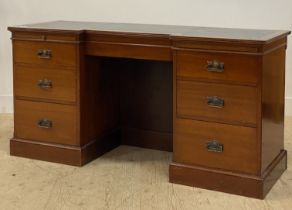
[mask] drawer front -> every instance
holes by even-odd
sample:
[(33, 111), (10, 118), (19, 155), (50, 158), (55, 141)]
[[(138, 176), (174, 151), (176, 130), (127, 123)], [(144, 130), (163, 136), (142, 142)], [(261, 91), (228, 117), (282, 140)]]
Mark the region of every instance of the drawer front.
[(175, 162), (206, 167), (242, 172), (253, 174), (256, 174), (258, 168), (257, 163), (257, 150), (256, 129), (247, 127), (200, 121), (183, 119), (176, 119), (174, 129), (174, 147), (173, 158)]
[(259, 57), (250, 55), (231, 54), (204, 52), (199, 52), (177, 51), (176, 58), (177, 76), (181, 78), (199, 80), (211, 80), (222, 81), (237, 82), (242, 83), (253, 84), (257, 83), (260, 67), (260, 61)]
[(77, 145), (77, 141), (76, 136), (77, 136), (76, 115), (76, 110), (74, 106), (48, 103), (37, 102), (33, 102), (20, 100), (15, 100), (15, 137), (18, 138), (33, 140), (43, 142), (55, 143), (69, 145)]
[(21, 41), (16, 40), (13, 42), (14, 60), (17, 63), (23, 63), (36, 65), (51, 66), (55, 67), (56, 66), (64, 66), (74, 68), (76, 67), (77, 55), (77, 46), (73, 44), (46, 42)]
[(252, 126), (256, 126), (257, 112), (257, 89), (253, 87), (221, 84), (182, 81), (178, 80), (177, 83), (177, 116), (180, 117), (194, 119), (210, 120), (211, 121), (233, 123), (246, 124)]
[(14, 71), (14, 88), (15, 96), (20, 96), (36, 98), (43, 99), (47, 99), (64, 101), (69, 102), (76, 102), (76, 71), (50, 69), (34, 67), (19, 66), (15, 66)]

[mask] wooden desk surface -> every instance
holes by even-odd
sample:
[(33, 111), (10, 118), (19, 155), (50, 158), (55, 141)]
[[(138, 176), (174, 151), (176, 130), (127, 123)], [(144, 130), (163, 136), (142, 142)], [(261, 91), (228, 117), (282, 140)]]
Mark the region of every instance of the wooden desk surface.
[(189, 26), (167, 25), (140, 24), (126, 23), (115, 23), (93, 22), (83, 22), (61, 21), (54, 21), (50, 22), (31, 24), (13, 27), (9, 27), (9, 31), (28, 31), (32, 30), (37, 31), (59, 31), (77, 33), (82, 33), (85, 31), (92, 31), (104, 33), (108, 32), (112, 33), (135, 34), (140, 34), (172, 37), (191, 38), (197, 38), (216, 39), (232, 41), (261, 42), (269, 42), (273, 40), (287, 35), (291, 33), (290, 31), (282, 30), (268, 30), (246, 29), (222, 28), (201, 27)]

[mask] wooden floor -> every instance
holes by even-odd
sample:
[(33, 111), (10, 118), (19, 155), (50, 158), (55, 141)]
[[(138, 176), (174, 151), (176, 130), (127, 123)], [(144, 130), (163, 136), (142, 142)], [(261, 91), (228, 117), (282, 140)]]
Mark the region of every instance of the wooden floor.
[(171, 153), (125, 146), (121, 146), (100, 158), (81, 168), (9, 156), (9, 139), (13, 133), (12, 114), (0, 114), (0, 210), (20, 209), (25, 210), (60, 209), (60, 210), (89, 209), (97, 210), (102, 209), (126, 209), (136, 210), (143, 209), (164, 210), (205, 209), (209, 210), (216, 209), (233, 210), (250, 209), (273, 209), (277, 210), (286, 209), (292, 210), (292, 118), (287, 118), (285, 122), (285, 145), (288, 152), (288, 169), (270, 192), (264, 201), (184, 186), (168, 183), (168, 166), (171, 159)]

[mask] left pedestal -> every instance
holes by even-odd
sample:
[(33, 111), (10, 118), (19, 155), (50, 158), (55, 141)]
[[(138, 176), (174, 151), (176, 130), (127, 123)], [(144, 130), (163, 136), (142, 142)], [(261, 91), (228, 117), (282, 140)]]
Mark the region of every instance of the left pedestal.
[[(96, 129), (89, 126), (91, 109), (86, 104), (91, 97), (90, 93), (83, 94), (82, 90), (92, 83), (86, 80), (92, 76), (83, 71), (85, 67), (82, 39), (82, 31), (67, 32), (45, 31), (30, 31), (14, 28), (12, 30), (13, 54), (14, 103), (14, 136), (11, 140), (10, 145), (10, 151), (11, 155), (19, 156), (36, 159), (67, 164), (72, 165), (81, 166), (117, 145), (112, 136), (117, 135), (117, 132), (110, 132), (108, 135), (100, 137), (96, 134)], [(90, 103), (91, 107), (97, 104)], [(80, 120), (84, 121), (81, 126)], [(106, 143), (104, 139), (108, 139)]]

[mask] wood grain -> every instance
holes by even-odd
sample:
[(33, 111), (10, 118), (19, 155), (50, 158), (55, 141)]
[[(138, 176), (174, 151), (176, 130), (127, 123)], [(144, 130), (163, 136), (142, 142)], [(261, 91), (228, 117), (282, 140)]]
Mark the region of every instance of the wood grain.
[(11, 139), (10, 146), (10, 154), (16, 156), (23, 157), (40, 160), (53, 162), (58, 163), (67, 164), (76, 166), (80, 166), (81, 164), (81, 153), (80, 148), (76, 147), (72, 147), (53, 144), (48, 144), (42, 143), (38, 141), (32, 141), (20, 139)]
[(87, 42), (86, 49), (86, 55), (99, 56), (118, 57), (129, 58), (144, 59), (155, 60), (170, 61), (172, 58), (172, 52), (170, 47), (168, 46), (151, 45), (135, 44), (129, 44), (131, 43), (126, 44), (122, 43), (106, 42)]
[[(79, 145), (79, 139), (77, 138), (76, 117), (76, 109), (74, 106), (49, 103), (38, 102), (34, 102), (21, 100), (15, 100), (15, 138), (26, 139), (43, 142), (47, 142), (63, 144), (72, 145)], [(38, 121), (42, 119), (47, 119), (52, 121), (52, 128), (40, 128), (38, 125)]]
[[(34, 65), (40, 65), (48, 67), (53, 67), (60, 66), (68, 68), (76, 68), (77, 62), (76, 64), (77, 56), (76, 52), (77, 48), (74, 44), (59, 43), (47, 42), (38, 41), (40, 42), (13, 40), (14, 63), (22, 63)], [(51, 50), (52, 56), (50, 59), (45, 59), (39, 58), (37, 54), (39, 49), (44, 49)]]
[(273, 159), (278, 155), (279, 151), (284, 150), (284, 106), (285, 100), (284, 96), (285, 92), (285, 48), (283, 47), (263, 57), (263, 68), (262, 75), (263, 73), (262, 84), (262, 103), (261, 107), (262, 111), (262, 118), (261, 123), (262, 133), (261, 131), (262, 139), (261, 143), (262, 145), (262, 170), (263, 172)]
[(20, 31), (25, 32), (33, 31), (36, 32), (46, 32), (48, 31), (61, 33), (68, 32), (75, 34), (85, 33), (93, 31), (96, 33), (105, 34), (112, 34), (132, 36), (142, 35), (147, 36), (160, 36), (168, 38), (169, 36), (173, 39), (178, 40), (186, 40), (190, 39), (201, 40), (209, 40), (216, 39), (221, 41), (238, 42), (242, 42), (245, 44), (259, 44), (268, 43), (284, 37), (291, 33), (290, 31), (280, 30), (269, 30), (247, 29), (225, 28), (206, 27), (186, 26), (170, 25), (148, 24), (126, 23), (86, 22), (70, 21), (53, 21), (49, 22), (24, 25), (22, 26), (10, 27), (7, 29), (15, 33)]
[[(179, 50), (176, 55), (177, 63), (177, 76), (178, 78), (194, 80), (202, 80), (209, 81), (211, 80), (223, 82), (230, 82), (248, 84), (257, 84), (259, 79), (258, 77), (258, 73), (260, 70), (260, 58), (257, 56), (245, 55), (226, 53), (199, 52), (193, 51), (185, 51)], [(213, 61), (215, 60), (224, 63), (224, 68), (223, 72), (209, 72), (207, 68), (207, 61)]]
[(131, 128), (127, 126), (128, 127), (122, 127), (121, 130), (122, 134), (121, 139), (121, 144), (125, 145), (136, 146), (144, 148), (168, 151), (170, 152), (173, 151), (173, 134), (171, 133), (164, 132), (158, 131), (146, 130), (135, 128)]
[[(118, 81), (118, 75), (111, 69), (109, 65), (104, 65), (105, 62), (103, 58), (93, 57), (83, 57), (83, 64), (79, 70), (80, 78), (80, 124), (79, 122), (80, 130), (80, 144), (84, 145), (94, 140), (99, 138), (108, 132), (114, 129), (118, 126), (119, 116), (119, 104)], [(85, 56), (84, 54), (81, 56)]]
[[(119, 75), (119, 122), (122, 127), (126, 127), (165, 133), (172, 133), (172, 122), (173, 118), (172, 113), (172, 82), (173, 78), (172, 71), (172, 63), (161, 61), (138, 60), (132, 59), (121, 59), (115, 60), (111, 59), (106, 62), (111, 64), (111, 65)], [(165, 143), (169, 146), (172, 142)]]
[[(76, 71), (65, 71), (61, 69), (55, 68), (52, 69), (36, 67), (15, 65), (14, 70), (14, 80), (17, 81), (14, 85), (15, 96), (27, 97), (31, 98), (49, 100), (53, 100), (61, 102), (69, 102), (73, 103), (76, 102)], [(39, 81), (46, 79), (52, 81), (52, 88), (46, 89), (41, 89), (38, 85)]]
[[(181, 119), (175, 119), (174, 142), (174, 146), (173, 161), (178, 163), (189, 164), (189, 165), (221, 169), (232, 171), (243, 172), (249, 174), (257, 174), (259, 167), (257, 159), (259, 155), (257, 150), (256, 129), (254, 128), (206, 122), (193, 120)], [(223, 152), (216, 152), (208, 151), (206, 147), (208, 142), (216, 140), (223, 145)]]
[(253, 176), (248, 176), (244, 174), (229, 173), (219, 170), (193, 166), (181, 164), (173, 162), (170, 166), (170, 182), (174, 183), (183, 184), (195, 187), (221, 191), (255, 198), (264, 199), (267, 194), (271, 188), (287, 168), (286, 163), (287, 155), (286, 151), (282, 150), (279, 154), (276, 159), (272, 163), (273, 167), (269, 168), (265, 176), (261, 177)]
[[(256, 106), (258, 98), (257, 93), (257, 89), (253, 87), (244, 86), (240, 86), (221, 84), (206, 83), (185, 81), (177, 80), (177, 117), (182, 117), (192, 119), (198, 119), (219, 122), (237, 124), (252, 126), (256, 127), (257, 113), (257, 106)], [(224, 107), (220, 108), (209, 106), (207, 103), (208, 97), (213, 97), (211, 96), (216, 96), (224, 99)]]

